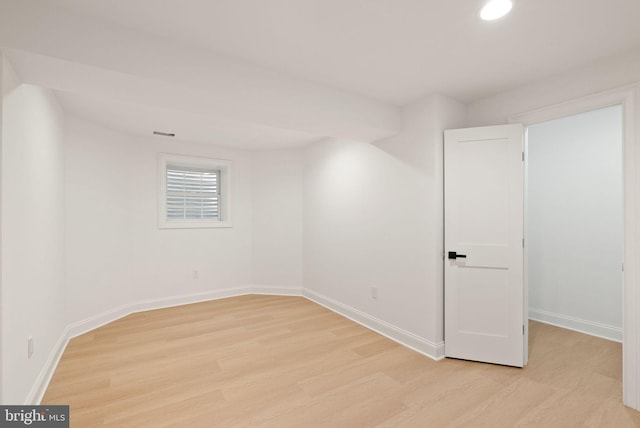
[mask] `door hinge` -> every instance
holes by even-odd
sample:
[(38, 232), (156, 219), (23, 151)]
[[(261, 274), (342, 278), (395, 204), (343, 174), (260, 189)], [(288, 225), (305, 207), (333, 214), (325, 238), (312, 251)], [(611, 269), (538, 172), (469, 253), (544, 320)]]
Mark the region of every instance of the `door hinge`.
[(526, 239), (522, 238), (522, 248), (525, 248), (525, 240)]
[(524, 336), (525, 332), (525, 327), (523, 323), (522, 328), (522, 333)]
[(522, 162), (526, 161), (525, 160), (525, 154), (526, 153), (522, 152)]

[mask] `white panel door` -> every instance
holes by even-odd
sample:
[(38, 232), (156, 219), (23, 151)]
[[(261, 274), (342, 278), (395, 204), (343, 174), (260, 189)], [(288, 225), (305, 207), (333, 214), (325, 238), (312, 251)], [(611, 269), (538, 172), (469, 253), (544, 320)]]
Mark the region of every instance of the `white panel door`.
[(522, 367), (524, 363), (524, 320), (523, 223), (524, 195), (523, 125), (505, 125), (488, 127), (451, 130), (445, 131), (445, 256), (445, 356), (455, 358)]

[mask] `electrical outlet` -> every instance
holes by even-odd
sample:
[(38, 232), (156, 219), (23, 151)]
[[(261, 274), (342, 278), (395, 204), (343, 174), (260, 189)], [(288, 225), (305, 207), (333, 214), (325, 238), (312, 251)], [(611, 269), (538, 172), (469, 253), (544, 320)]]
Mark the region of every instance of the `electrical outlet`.
[(29, 336), (27, 342), (28, 347), (27, 352), (28, 358), (29, 360), (32, 356), (34, 351), (33, 341), (33, 337), (31, 336)]
[(371, 295), (372, 299), (377, 299), (378, 295), (378, 291), (377, 287), (371, 287)]
[(198, 270), (194, 270), (193, 273), (193, 278), (195, 279), (199, 278), (199, 272)]

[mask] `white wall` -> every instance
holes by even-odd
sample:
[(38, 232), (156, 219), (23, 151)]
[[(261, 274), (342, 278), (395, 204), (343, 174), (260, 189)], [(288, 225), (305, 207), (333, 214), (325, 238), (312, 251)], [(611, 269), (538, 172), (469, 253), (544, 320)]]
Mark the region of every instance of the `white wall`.
[[(245, 287), (252, 284), (252, 250), (251, 157), (249, 153), (165, 139), (134, 138), (70, 117), (67, 121), (66, 172), (67, 198), (67, 287), (69, 291), (69, 322), (76, 323), (126, 304), (137, 302), (200, 294), (228, 288)], [(158, 189), (158, 156), (161, 152), (232, 160), (231, 194), (233, 227), (225, 229), (157, 229)], [(194, 278), (194, 271), (198, 271), (198, 278)]]
[(131, 226), (131, 190), (128, 158), (124, 155), (131, 142), (122, 135), (67, 116), (66, 123), (65, 161), (66, 213), (66, 281), (68, 308), (67, 316), (69, 322), (75, 322), (126, 303), (133, 297), (131, 272), (129, 268), (132, 250)]
[[(124, 155), (129, 161), (132, 215), (132, 261), (135, 265), (133, 280), (134, 300), (155, 299), (167, 296), (177, 296), (251, 285), (252, 281), (251, 239), (252, 233), (251, 156), (248, 152), (223, 149), (210, 145), (202, 145), (162, 139), (135, 139)], [(208, 229), (157, 229), (157, 155), (161, 152), (231, 160), (231, 214), (232, 228)], [(199, 278), (193, 278), (193, 270), (198, 270)]]
[[(396, 137), (381, 141), (375, 145), (336, 139), (319, 142), (305, 150), (304, 183), (304, 289), (320, 300), (337, 305), (378, 327), (389, 327), (388, 334), (398, 333), (403, 339), (413, 337), (412, 345), (436, 358), (442, 351), (442, 132), (445, 128), (461, 126), (466, 118), (464, 106), (445, 97), (432, 96), (403, 108), (404, 130)], [(377, 287), (378, 299), (371, 298), (371, 287)]]
[(303, 224), (302, 209), (303, 205), (302, 158), (302, 150), (280, 150), (276, 151), (254, 152), (252, 158), (252, 214), (253, 218), (252, 241), (253, 285), (258, 286), (289, 288), (301, 290), (303, 285)]
[[(65, 326), (64, 249), (64, 182), (63, 115), (51, 91), (28, 85), (21, 85), (6, 61), (3, 68), (2, 191), (2, 313), (3, 341), (2, 374), (3, 404), (23, 404), (31, 392), (31, 388), (40, 375)], [(34, 353), (31, 359), (27, 359), (27, 339), (30, 335), (34, 341)]]
[(528, 179), (527, 218), (529, 301), (529, 314), (531, 318), (622, 341), (622, 276), (621, 267), (623, 260), (622, 143), (622, 106), (615, 106), (530, 126), (528, 130)]

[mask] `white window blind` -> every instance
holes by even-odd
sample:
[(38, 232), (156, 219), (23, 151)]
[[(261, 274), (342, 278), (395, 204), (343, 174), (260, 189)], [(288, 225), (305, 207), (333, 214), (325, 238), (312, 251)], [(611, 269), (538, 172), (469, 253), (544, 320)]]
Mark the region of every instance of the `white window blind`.
[(203, 220), (214, 221), (219, 221), (221, 209), (220, 204), (220, 170), (179, 166), (167, 164), (166, 171), (166, 215), (167, 221)]

